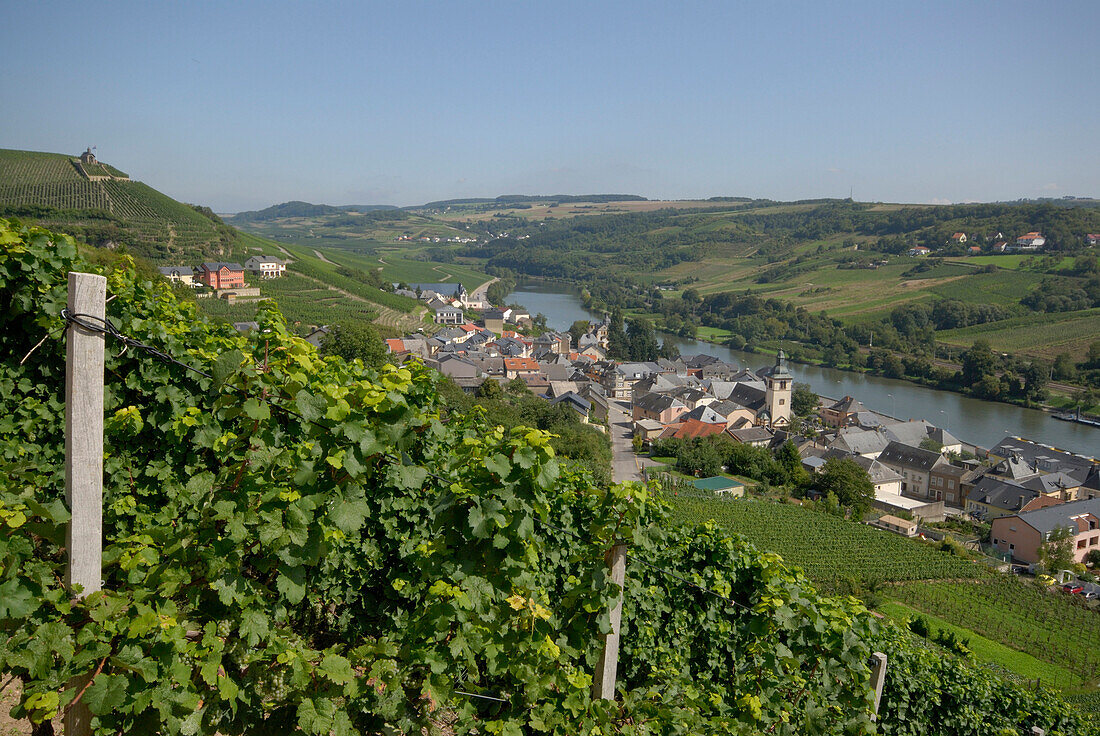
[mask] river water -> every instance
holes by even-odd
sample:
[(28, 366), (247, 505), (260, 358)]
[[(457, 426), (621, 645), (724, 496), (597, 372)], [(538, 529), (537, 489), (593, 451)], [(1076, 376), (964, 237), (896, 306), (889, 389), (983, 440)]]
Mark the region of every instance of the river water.
[[(923, 419), (945, 428), (965, 442), (989, 448), (1008, 435), (1018, 436), (1086, 455), (1100, 456), (1100, 429), (1055, 419), (1048, 413), (1007, 404), (977, 400), (960, 394), (924, 387), (907, 382), (858, 373), (792, 363), (790, 369), (796, 380), (807, 383), (820, 395), (835, 398), (852, 395), (870, 409), (901, 419)], [(575, 321), (599, 318), (584, 309), (577, 291), (566, 285), (547, 282), (527, 282), (519, 285), (506, 301), (523, 305), (533, 314), (544, 313), (549, 327), (566, 331)], [(768, 356), (743, 352), (720, 345), (668, 335), (659, 335), (677, 346), (683, 355), (709, 354), (754, 371), (770, 362)]]

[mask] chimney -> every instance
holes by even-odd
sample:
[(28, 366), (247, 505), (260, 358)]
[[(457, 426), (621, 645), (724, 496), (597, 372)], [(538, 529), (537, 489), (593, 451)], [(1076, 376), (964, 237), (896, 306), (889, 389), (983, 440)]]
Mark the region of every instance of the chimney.
[(1024, 502), (1025, 496), (1021, 494), (1019, 497), (1019, 501), (1018, 508), (1022, 510), (1025, 502), (1025, 500)]

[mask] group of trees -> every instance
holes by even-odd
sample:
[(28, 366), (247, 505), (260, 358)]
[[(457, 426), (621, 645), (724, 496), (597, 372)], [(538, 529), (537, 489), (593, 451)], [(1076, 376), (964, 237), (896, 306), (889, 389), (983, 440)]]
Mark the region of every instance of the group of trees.
[(830, 458), (821, 472), (811, 475), (803, 466), (799, 452), (792, 442), (786, 442), (773, 452), (767, 448), (738, 443), (723, 433), (700, 438), (656, 440), (652, 446), (652, 455), (659, 457), (673, 457), (677, 470), (688, 475), (708, 477), (727, 472), (754, 480), (767, 486), (784, 486), (792, 493), (803, 495), (813, 491), (826, 499), (826, 508), (838, 509), (859, 518), (869, 509), (874, 498), (873, 484), (865, 470), (852, 460), (845, 458)]

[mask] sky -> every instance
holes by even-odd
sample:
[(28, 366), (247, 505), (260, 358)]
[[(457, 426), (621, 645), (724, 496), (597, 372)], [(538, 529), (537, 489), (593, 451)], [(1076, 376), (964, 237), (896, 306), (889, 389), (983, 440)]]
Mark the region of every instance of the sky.
[(0, 147), (76, 154), (95, 144), (100, 158), (177, 199), (232, 213), (294, 199), (333, 204), (416, 204), (447, 198), (527, 194), (628, 193), (663, 199), (739, 196), (791, 199), (850, 196), (862, 201), (943, 202), (1007, 200), (1033, 197), (1100, 196), (1100, 2), (805, 2), (473, 2), (98, 2), (0, 1)]

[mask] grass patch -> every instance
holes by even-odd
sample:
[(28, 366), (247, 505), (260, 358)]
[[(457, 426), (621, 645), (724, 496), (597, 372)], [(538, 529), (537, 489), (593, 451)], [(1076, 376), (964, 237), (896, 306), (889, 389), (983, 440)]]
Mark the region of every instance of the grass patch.
[(1039, 679), (1044, 684), (1061, 689), (1073, 689), (1083, 685), (1081, 678), (1063, 667), (1039, 659), (1029, 654), (1021, 652), (982, 636), (966, 628), (955, 625), (939, 617), (895, 601), (880, 606), (879, 611), (903, 626), (905, 621), (922, 615), (929, 623), (932, 633), (939, 631), (949, 631), (969, 641), (969, 646), (977, 660), (997, 665), (1023, 678), (1030, 680)]

